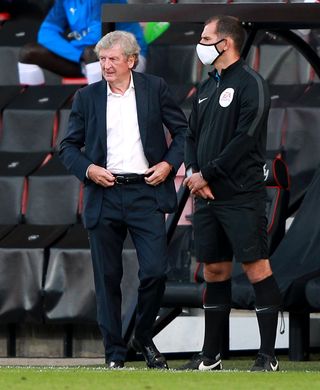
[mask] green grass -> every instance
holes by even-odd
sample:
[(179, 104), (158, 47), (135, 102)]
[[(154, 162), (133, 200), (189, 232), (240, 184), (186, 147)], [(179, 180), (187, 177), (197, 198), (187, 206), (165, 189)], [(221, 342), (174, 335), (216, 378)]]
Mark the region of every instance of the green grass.
[(320, 374), (315, 372), (295, 372), (261, 373), (238, 372), (234, 371), (226, 372), (165, 372), (141, 370), (127, 370), (111, 372), (106, 370), (80, 369), (41, 369), (13, 368), (11, 369), (0, 369), (0, 383), (1, 389), (27, 390), (40, 389), (44, 390), (85, 389), (106, 389), (110, 390), (131, 389), (143, 390), (182, 389), (186, 390), (193, 389), (238, 390), (257, 389), (279, 389), (283, 390), (290, 389), (320, 389)]
[[(293, 390), (297, 389), (304, 390), (320, 389), (320, 361), (298, 362), (281, 361), (281, 371), (274, 373), (252, 373), (247, 371), (251, 366), (252, 360), (237, 359), (224, 361), (224, 370), (220, 372), (184, 372), (171, 370), (167, 371), (146, 370), (143, 362), (129, 362), (126, 369), (114, 371), (107, 370), (103, 366), (79, 367), (0, 367), (0, 389), (7, 390), (32, 390), (36, 389), (47, 390), (101, 390), (160, 390), (181, 389), (185, 390), (194, 389), (203, 390), (207, 389), (214, 390), (277, 390)], [(178, 367), (182, 362), (180, 361), (169, 361), (171, 368)]]

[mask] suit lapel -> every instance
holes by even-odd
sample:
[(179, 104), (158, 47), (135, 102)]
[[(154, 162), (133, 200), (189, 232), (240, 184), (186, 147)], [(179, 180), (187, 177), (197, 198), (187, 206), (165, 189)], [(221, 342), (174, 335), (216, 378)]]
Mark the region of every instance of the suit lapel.
[(98, 85), (96, 90), (95, 99), (95, 113), (97, 120), (97, 128), (103, 147), (103, 149), (106, 154), (107, 149), (107, 145), (106, 141), (107, 139), (106, 128), (106, 115), (107, 93), (107, 85), (105, 80), (103, 79)]
[(148, 95), (147, 80), (139, 73), (132, 71), (135, 91), (137, 111), (138, 122), (140, 133), (140, 135), (143, 147), (145, 147), (147, 131), (148, 109), (149, 100)]

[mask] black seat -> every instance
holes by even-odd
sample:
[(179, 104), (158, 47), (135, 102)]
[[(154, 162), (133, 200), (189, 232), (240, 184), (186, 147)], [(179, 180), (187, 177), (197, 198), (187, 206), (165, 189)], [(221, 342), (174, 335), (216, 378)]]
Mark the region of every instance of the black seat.
[[(70, 356), (77, 356), (79, 352), (79, 347), (77, 343), (77, 331), (85, 326), (87, 331), (96, 334), (98, 338), (102, 338), (97, 325), (95, 291), (91, 256), (87, 232), (81, 224), (76, 224), (70, 227), (66, 235), (50, 248), (47, 271), (43, 289), (44, 303), (44, 320), (46, 324), (63, 324), (66, 329), (66, 350)], [(129, 341), (135, 316), (138, 286), (138, 263), (135, 250), (129, 236), (125, 242), (122, 256), (124, 273), (121, 285), (122, 293), (122, 330), (125, 340)]]
[(168, 83), (176, 101), (181, 104), (193, 90), (194, 86), (199, 82), (199, 68), (200, 64), (195, 49), (195, 44), (200, 34), (201, 26), (193, 23), (171, 23), (170, 28), (166, 31), (148, 47), (147, 72), (163, 77)]
[(51, 151), (56, 142), (59, 124), (59, 119), (58, 112), (73, 95), (78, 86), (36, 86), (27, 88), (24, 92), (16, 96), (5, 108), (3, 112), (3, 124), (2, 135), (0, 141), (0, 151), (25, 152)]
[(8, 234), (14, 229), (15, 225), (0, 225), (0, 240), (6, 236)]
[(25, 185), (25, 178), (21, 176), (19, 177), (0, 177), (0, 224), (16, 224), (21, 221), (22, 209), (22, 201)]
[(12, 230), (0, 240), (0, 321), (4, 324), (16, 324), (22, 322), (41, 323), (43, 318), (42, 295), (43, 278), (46, 267), (46, 252), (48, 247), (60, 237), (64, 230), (59, 226), (31, 226), (20, 224)]
[(320, 120), (320, 86), (316, 83), (305, 90), (296, 101), (291, 103), (286, 109), (286, 132), (284, 135), (285, 140), (283, 149), (285, 160), (289, 168), (292, 181), (290, 196), (289, 208), (293, 210), (290, 213), (297, 210), (306, 192), (307, 187), (311, 182), (316, 171), (320, 163), (320, 155), (319, 151), (320, 139), (319, 133), (316, 125)]
[(4, 86), (0, 85), (0, 113), (2, 114), (3, 109), (20, 93), (22, 92), (22, 88), (19, 86)]
[(306, 297), (312, 311), (316, 312), (320, 312), (320, 277), (316, 277), (314, 278), (313, 278), (307, 282), (305, 291)]
[[(63, 322), (64, 323), (96, 323), (96, 309), (94, 284), (91, 257), (87, 232), (81, 224), (77, 224), (70, 227), (67, 234), (52, 247), (50, 249), (50, 253), (47, 274), (44, 288), (45, 312), (45, 318), (46, 322), (51, 323)], [(123, 258), (124, 274), (122, 282), (123, 298), (122, 312), (124, 318), (136, 302), (136, 297), (138, 286), (138, 265), (135, 249), (128, 245), (126, 240), (123, 252)]]
[[(308, 359), (309, 353), (309, 341), (310, 313), (315, 310), (313, 306), (314, 301), (310, 292), (311, 287), (308, 282), (312, 285), (311, 280), (320, 277), (320, 227), (318, 222), (320, 217), (319, 197), (320, 185), (320, 170), (318, 169), (311, 182), (306, 190), (306, 194), (300, 207), (296, 214), (292, 223), (287, 233), (271, 257), (272, 265), (274, 274), (279, 284), (283, 297), (283, 309), (289, 312), (289, 356), (291, 360), (304, 360)], [(308, 296), (306, 293), (308, 285)]]
[(33, 174), (29, 176), (28, 185), (28, 193), (25, 217), (26, 224), (44, 224), (48, 225), (65, 224), (67, 225), (76, 223), (79, 219), (79, 213), (81, 189), (81, 183), (76, 177), (70, 174), (62, 164), (56, 153), (49, 162)]
[(24, 215), (24, 223), (19, 224), (0, 240), (0, 287), (1, 300), (0, 309), (0, 321), (16, 323), (21, 321), (30, 322), (43, 322), (42, 289), (48, 261), (49, 248), (61, 237), (65, 234), (71, 224), (77, 222), (79, 217), (80, 191), (80, 182), (73, 176), (68, 174), (58, 158), (54, 156), (49, 162), (28, 178), (28, 192), (26, 206), (26, 211)]
[(289, 195), (290, 181), (287, 167), (284, 161), (281, 158), (277, 157), (274, 159), (268, 159), (264, 168), (265, 176), (265, 182), (267, 195), (266, 210), (266, 214), (268, 221), (267, 227), (269, 248), (269, 255), (271, 256), (274, 251), (277, 247), (285, 234), (287, 213), (288, 213)]
[(37, 34), (41, 21), (39, 18), (21, 16), (19, 17), (13, 17), (9, 20), (5, 22), (0, 30), (0, 85), (19, 85), (18, 66), (17, 66), (20, 48), (26, 43), (37, 40)]
[(6, 235), (16, 224), (21, 223), (24, 211), (24, 206), (25, 196), (27, 192), (27, 177), (39, 167), (44, 160), (46, 155), (45, 153), (14, 153), (0, 152), (0, 232), (1, 230), (0, 239)]

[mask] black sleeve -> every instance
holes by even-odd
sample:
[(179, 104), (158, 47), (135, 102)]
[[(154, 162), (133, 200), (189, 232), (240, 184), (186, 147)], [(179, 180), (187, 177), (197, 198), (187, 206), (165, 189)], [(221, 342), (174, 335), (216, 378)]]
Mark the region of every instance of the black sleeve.
[(253, 73), (253, 82), (242, 90), (239, 103), (240, 105), (239, 118), (233, 138), (225, 147), (217, 158), (209, 162), (206, 166), (201, 168), (202, 174), (206, 181), (210, 181), (215, 178), (223, 176), (230, 176), (234, 170), (245, 156), (252, 151), (260, 135), (261, 131), (265, 131), (265, 124), (267, 120), (270, 104), (270, 99), (267, 87), (264, 81), (257, 75)]

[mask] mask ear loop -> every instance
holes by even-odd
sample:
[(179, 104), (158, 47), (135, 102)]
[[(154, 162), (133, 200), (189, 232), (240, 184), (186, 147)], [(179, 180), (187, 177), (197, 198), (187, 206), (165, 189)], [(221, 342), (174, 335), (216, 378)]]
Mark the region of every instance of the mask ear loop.
[(223, 41), (227, 39), (225, 38), (223, 38), (214, 44), (217, 51), (220, 55), (226, 50), (219, 51), (217, 47), (218, 44)]
[(197, 44), (204, 46), (215, 46), (224, 40), (226, 40), (226, 38), (222, 38), (222, 39), (214, 43), (208, 44), (200, 43), (200, 42)]

